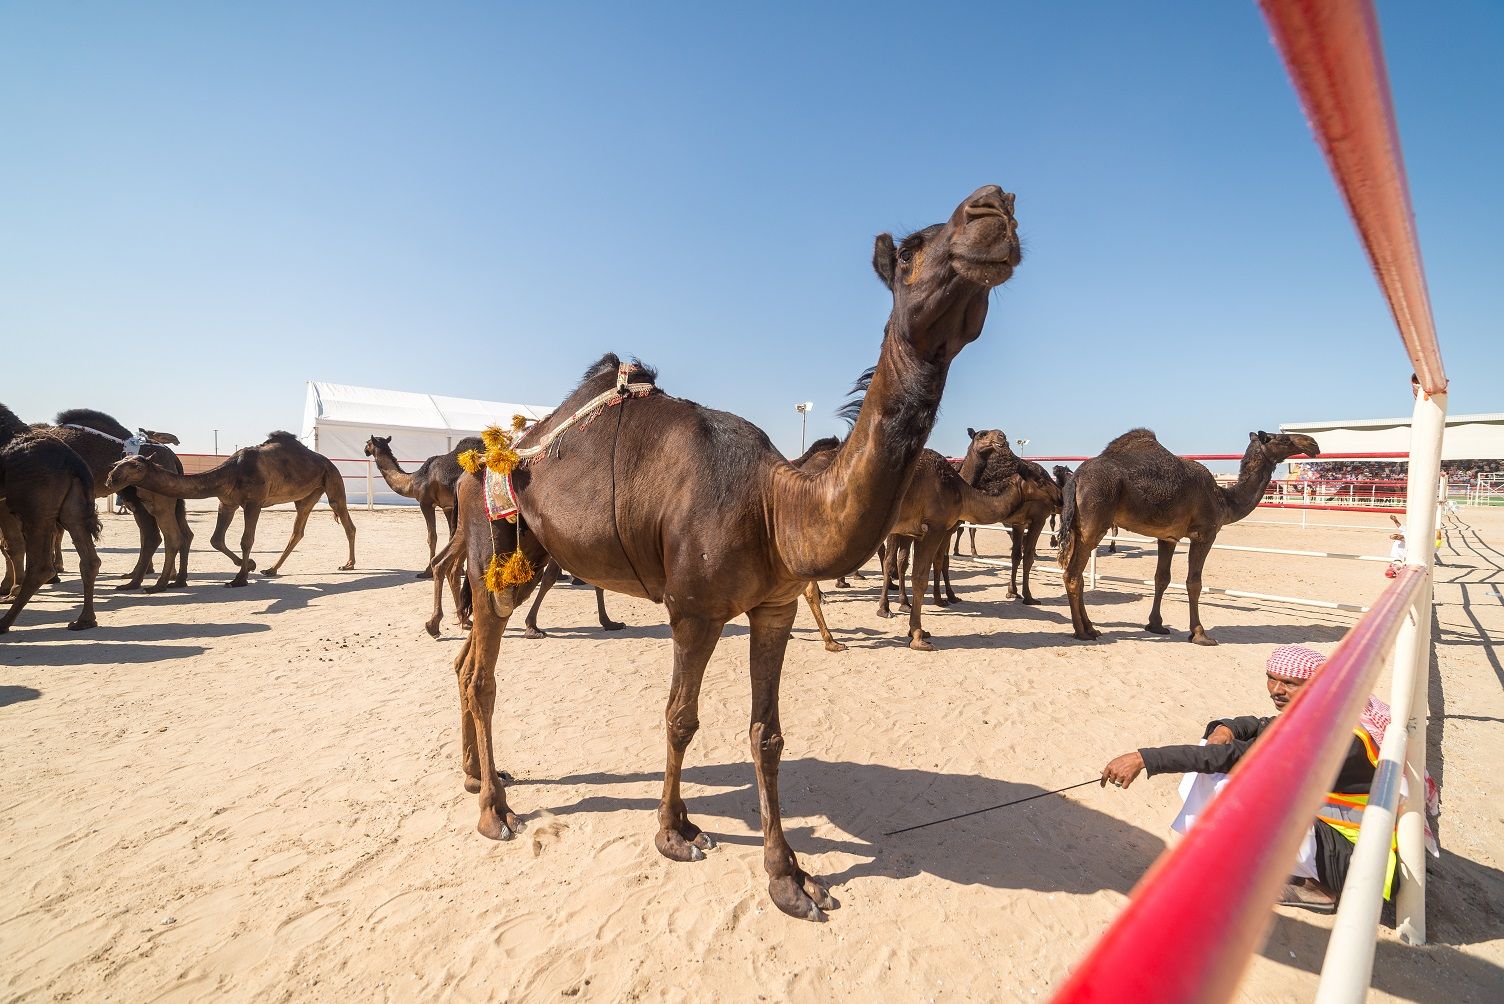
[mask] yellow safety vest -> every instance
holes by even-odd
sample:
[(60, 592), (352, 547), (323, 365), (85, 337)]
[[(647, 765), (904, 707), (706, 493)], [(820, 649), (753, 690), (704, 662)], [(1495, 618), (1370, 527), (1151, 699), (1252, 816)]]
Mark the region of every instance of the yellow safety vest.
[[(1350, 841), (1356, 845), (1362, 815), (1368, 803), (1368, 793), (1350, 794), (1330, 792), (1318, 812), (1318, 819), (1330, 825)], [(1390, 899), (1397, 865), (1397, 838), (1392, 834), (1384, 888), (1384, 900)], [(1363, 744), (1368, 759), (1376, 768), (1378, 760), (1378, 751), (1368, 733), (1363, 728), (1354, 728), (1354, 734)]]

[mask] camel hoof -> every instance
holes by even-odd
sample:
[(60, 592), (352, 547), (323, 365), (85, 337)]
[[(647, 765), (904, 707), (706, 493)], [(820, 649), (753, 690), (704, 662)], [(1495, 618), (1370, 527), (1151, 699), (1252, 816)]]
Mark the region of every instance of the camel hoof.
[(832, 586), (835, 588), (849, 588), (849, 582), (844, 577), (835, 579)]
[(879, 608), (877, 612), (877, 616), (889, 619), (893, 618), (895, 616), (892, 611), (885, 608)]
[(659, 831), (655, 838), (655, 845), (659, 853), (670, 860), (687, 863), (702, 861), (706, 856), (703, 848), (715, 847), (713, 840), (702, 846), (700, 839), (704, 834), (699, 832), (692, 839), (688, 839), (678, 831), (666, 829)]
[(623, 630), (626, 626), (624, 622), (607, 621), (601, 624), (602, 631), (616, 631)]
[(502, 841), (510, 841), (525, 828), (521, 820), (509, 811), (504, 822), (494, 813), (484, 813), (477, 828), (480, 833), (490, 839)]
[(1145, 630), (1158, 635), (1168, 635), (1172, 633), (1171, 629), (1161, 624), (1150, 623), (1145, 626)]
[(1085, 631), (1077, 631), (1072, 634), (1077, 640), (1094, 641), (1100, 637), (1101, 632), (1093, 628)]
[(1025, 596), (1022, 600), (1023, 605), (1041, 605), (1041, 601), (1031, 596)]
[(824, 922), (827, 918), (815, 901), (805, 890), (802, 883), (794, 876), (769, 879), (769, 895), (781, 911), (793, 918), (815, 922)]
[(225, 583), (225, 586), (231, 588), (242, 587), (246, 586), (248, 583), (247, 579), (237, 578)]
[(897, 607), (899, 613), (908, 613), (912, 612), (912, 606), (908, 603), (904, 602), (899, 604), (898, 609)]
[(1202, 631), (1200, 632), (1193, 632), (1188, 639), (1191, 642), (1198, 645), (1210, 647), (1218, 645), (1218, 642)]
[(432, 637), (436, 639), (440, 638), (440, 630), (438, 620), (431, 620), (424, 623), (424, 627), (427, 633)]
[(962, 603), (962, 601), (959, 597), (951, 596), (947, 598), (949, 605), (956, 605)]
[(338, 570), (343, 571), (353, 570), (355, 566), (354, 560), (352, 560), (340, 566)]
[(165, 585), (154, 585), (143, 588), (143, 592), (146, 594), (153, 594), (165, 591), (169, 587)]
[(67, 625), (67, 630), (72, 631), (80, 631), (90, 629), (97, 626), (97, 620), (93, 615), (86, 618), (80, 618), (75, 620)]
[(420, 580), (430, 580), (434, 577), (431, 569), (427, 569), (415, 574), (415, 579)]
[(825, 643), (824, 647), (827, 652), (838, 653), (848, 651), (848, 646), (842, 643), (832, 642)]
[(137, 582), (124, 582), (113, 587), (115, 591), (123, 591), (132, 590), (140, 588), (140, 584)]
[(1005, 598), (1010, 600), (1015, 599), (1019, 599), (1018, 594), (1015, 590), (1009, 589), (1005, 594)]
[(546, 632), (534, 626), (528, 626), (525, 631), (523, 637), (531, 640), (542, 639), (548, 637)]
[(929, 652), (935, 651), (934, 645), (923, 637), (915, 639), (911, 639), (908, 647), (912, 650), (916, 651)]
[(44, 585), (53, 585), (61, 583), (62, 579), (60, 575), (55, 574), (54, 576), (44, 582)]
[(269, 578), (278, 576), (279, 574), (278, 570), (274, 568), (269, 568), (260, 571), (261, 575)]

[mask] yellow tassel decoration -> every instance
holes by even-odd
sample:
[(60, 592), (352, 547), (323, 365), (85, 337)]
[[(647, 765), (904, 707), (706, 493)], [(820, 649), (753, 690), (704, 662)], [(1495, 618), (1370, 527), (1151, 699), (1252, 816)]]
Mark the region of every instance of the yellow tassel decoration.
[(510, 436), (498, 426), (493, 424), (482, 431), (482, 439), (488, 451), (510, 446)]
[(517, 453), (505, 445), (488, 448), (485, 457), (486, 466), (495, 473), (502, 475), (510, 474), (520, 462)]
[(514, 414), (512, 421), (512, 430), (514, 434), (523, 431), (528, 421), (526, 417), (520, 414)]
[(500, 593), (508, 586), (503, 565), (498, 556), (493, 554), (484, 576), (484, 581), (488, 591)]
[(473, 474), (479, 474), (482, 464), (482, 458), (479, 452), (473, 449), (464, 451), (458, 455), (457, 460), (460, 466), (467, 472)]
[(519, 546), (508, 559), (502, 567), (500, 573), (502, 582), (506, 585), (514, 586), (525, 584), (533, 578), (534, 572), (533, 567), (521, 550)]

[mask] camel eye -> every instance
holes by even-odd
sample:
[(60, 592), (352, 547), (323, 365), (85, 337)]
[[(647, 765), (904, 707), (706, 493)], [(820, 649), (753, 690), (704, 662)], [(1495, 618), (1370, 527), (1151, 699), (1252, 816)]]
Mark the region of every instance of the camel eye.
[(912, 260), (914, 256), (914, 250), (910, 247), (904, 247), (899, 251), (898, 260), (904, 264), (909, 264)]

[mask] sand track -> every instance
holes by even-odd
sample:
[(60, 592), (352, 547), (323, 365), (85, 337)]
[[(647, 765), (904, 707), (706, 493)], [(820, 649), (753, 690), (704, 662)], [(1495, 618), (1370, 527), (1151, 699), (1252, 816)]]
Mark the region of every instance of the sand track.
[[(151, 596), (110, 591), (134, 552), (133, 523), (107, 515), (99, 629), (81, 637), (62, 630), (76, 603), (76, 580), (43, 592), (0, 644), (0, 889), (0, 999), (599, 999), (1041, 999), (1057, 984), (1162, 848), (1174, 797), (1172, 779), (1142, 780), (1126, 793), (1089, 788), (894, 838), (883, 831), (1082, 780), (1127, 748), (1191, 739), (1216, 714), (1264, 712), (1260, 668), (1270, 645), (1299, 641), (1329, 651), (1353, 616), (1211, 596), (1203, 614), (1221, 648), (1187, 646), (1183, 597), (1167, 598), (1168, 639), (1141, 631), (1149, 603), (1142, 591), (1100, 589), (1089, 598), (1102, 642), (1075, 643), (1057, 576), (1036, 577), (1040, 608), (1008, 603), (996, 571), (958, 561), (959, 607), (925, 616), (940, 651), (924, 656), (903, 648), (900, 622), (876, 618), (874, 580), (827, 594), (829, 624), (852, 651), (828, 655), (802, 610), (783, 679), (783, 808), (792, 846), (843, 904), (823, 926), (784, 919), (767, 899), (747, 738), (746, 624), (733, 621), (707, 672), (699, 733), (686, 759), (685, 795), (692, 818), (721, 842), (704, 863), (670, 864), (652, 850), (670, 646), (661, 607), (615, 595), (607, 603), (627, 631), (600, 633), (590, 590), (558, 586), (539, 618), (552, 637), (529, 643), (514, 626), (502, 648), (496, 733), (514, 807), (530, 821), (518, 841), (496, 845), (475, 834), (476, 802), (460, 788), (453, 626), (436, 643), (423, 633), (431, 587), (411, 577), (426, 556), (416, 511), (356, 512), (358, 568), (342, 574), (343, 533), (322, 509), (280, 578), (229, 590), (230, 562), (205, 547), (212, 520), (197, 511), (190, 589)], [(1504, 789), (1504, 676), (1498, 646), (1504, 627), (1504, 513), (1484, 513), (1450, 539), (1438, 589), (1439, 683), (1433, 690), (1433, 769), (1444, 783), (1443, 858), (1433, 874), (1432, 947), (1406, 949), (1386, 930), (1378, 950), (1374, 999), (1499, 1000), (1504, 992)], [(1207, 583), (1365, 603), (1385, 585), (1380, 564), (1213, 553)], [(1243, 988), (1247, 1000), (1310, 999), (1330, 920), (1282, 911)], [(1382, 554), (1383, 532), (1234, 526), (1223, 541)], [(278, 554), (291, 514), (264, 514), (257, 556)], [(1104, 558), (1103, 572), (1150, 576), (1152, 557)]]

